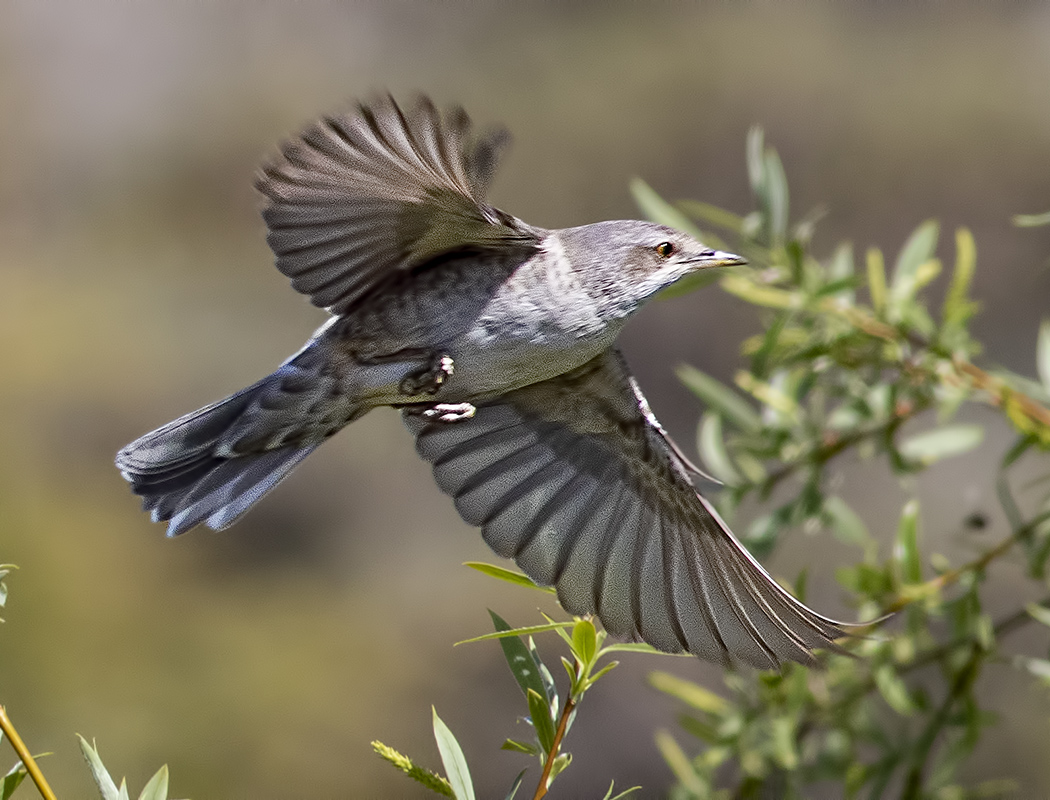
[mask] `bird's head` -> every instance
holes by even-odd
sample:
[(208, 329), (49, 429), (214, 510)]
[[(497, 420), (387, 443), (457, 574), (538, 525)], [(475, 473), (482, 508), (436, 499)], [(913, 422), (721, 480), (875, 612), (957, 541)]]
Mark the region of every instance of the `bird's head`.
[(610, 313), (625, 316), (634, 312), (648, 299), (685, 276), (703, 269), (739, 265), (747, 262), (740, 256), (708, 247), (691, 236), (666, 226), (640, 221), (621, 220), (602, 222), (556, 232), (562, 247), (585, 290), (609, 309)]

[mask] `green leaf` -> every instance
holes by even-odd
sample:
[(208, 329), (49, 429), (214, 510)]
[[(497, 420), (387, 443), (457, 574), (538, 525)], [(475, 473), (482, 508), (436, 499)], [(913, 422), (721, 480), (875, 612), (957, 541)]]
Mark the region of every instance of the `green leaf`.
[(738, 486), (742, 481), (741, 476), (736, 470), (727, 452), (722, 431), (722, 417), (717, 413), (708, 412), (703, 415), (699, 429), (698, 448), (704, 464), (715, 478), (729, 486)]
[(465, 562), (464, 565), (491, 577), (516, 585), (538, 590), (550, 594), (556, 594), (556, 588), (538, 585), (525, 574), (499, 566), (483, 562)]
[[(519, 636), (510, 636), (499, 639), (506, 660), (520, 688), (527, 697), (530, 689), (546, 697), (546, 688), (544, 680), (527, 646)], [(510, 631), (509, 625), (498, 615), (490, 610), (489, 613), (498, 632), (506, 633)]]
[(866, 545), (870, 539), (868, 531), (863, 521), (843, 499), (837, 496), (831, 496), (825, 499), (823, 507), (833, 531), (838, 539), (847, 544), (862, 546)]
[(681, 200), (676, 203), (677, 207), (687, 214), (697, 219), (739, 234), (743, 226), (743, 218), (739, 215), (710, 204), (694, 200)]
[(663, 730), (658, 730), (655, 735), (655, 742), (665, 761), (681, 785), (689, 792), (690, 796), (705, 797), (709, 795), (707, 782), (697, 772), (691, 761), (671, 734)]
[(571, 753), (561, 753), (553, 761), (548, 780), (548, 786), (552, 783), (554, 779), (570, 765), (572, 761), (572, 757)]
[(855, 298), (854, 286), (855, 274), (854, 259), (852, 245), (847, 242), (841, 244), (836, 250), (828, 264), (827, 273), (830, 284), (842, 284), (843, 288), (832, 293), (837, 296), (843, 298), (852, 303)]
[(701, 232), (680, 210), (666, 201), (642, 179), (635, 177), (630, 181), (630, 190), (635, 201), (645, 217), (654, 222), (674, 228), (699, 240), (703, 239)]
[(774, 245), (784, 241), (786, 237), (789, 219), (789, 194), (786, 176), (780, 159), (776, 151), (767, 147), (764, 158), (766, 188), (765, 193), (768, 206), (769, 221), (770, 243)]
[(922, 266), (933, 258), (939, 234), (939, 224), (933, 220), (928, 220), (920, 225), (909, 237), (902, 248), (896, 262), (890, 292), (890, 304), (899, 304), (912, 296), (917, 287), (919, 271)]
[(522, 783), (525, 774), (527, 770), (523, 769), (516, 777), (509, 791), (505, 797), (505, 800), (513, 800)]
[(869, 290), (873, 309), (878, 316), (884, 315), (886, 307), (887, 289), (886, 276), (883, 256), (881, 251), (876, 248), (869, 248), (866, 255), (866, 266)]
[(1043, 625), (1050, 627), (1050, 609), (1045, 606), (1033, 603), (1029, 603), (1025, 607), (1031, 617)]
[(1043, 659), (1020, 656), (1014, 657), (1014, 663), (1027, 670), (1029, 673), (1038, 678), (1048, 685), (1050, 685), (1050, 661)]
[(552, 718), (556, 718), (559, 706), (559, 700), (556, 685), (549, 670), (543, 662), (536, 647), (534, 639), (530, 636), (527, 643), (529, 653), (538, 671), (551, 711)]
[(28, 773), (23, 763), (19, 761), (5, 774), (0, 785), (0, 800), (8, 800), (14, 793), (26, 777)]
[(944, 302), (942, 315), (945, 326), (961, 326), (973, 314), (977, 307), (968, 297), (976, 265), (976, 246), (971, 232), (965, 228), (959, 228), (956, 232), (956, 259), (951, 282)]
[(455, 643), (456, 646), (469, 643), (527, 635), (549, 631), (560, 631), (573, 626), (574, 622), (552, 622), (545, 624), (515, 628), (482, 635), (465, 640), (460, 641)]
[(1037, 368), (1038, 374), (1047, 392), (1050, 392), (1050, 319), (1042, 321), (1039, 332), (1037, 342)]
[(910, 716), (917, 710), (905, 685), (890, 664), (883, 664), (875, 670), (874, 677), (877, 688), (887, 704), (901, 715)]
[(658, 690), (678, 699), (692, 707), (705, 712), (718, 715), (724, 712), (729, 707), (729, 703), (721, 697), (695, 683), (661, 671), (655, 671), (649, 674), (649, 683)]
[(572, 631), (573, 649), (580, 661), (586, 664), (591, 664), (596, 651), (596, 631), (592, 621), (585, 619), (577, 619)]
[(399, 769), (409, 777), (436, 793), (448, 797), (454, 797), (452, 787), (445, 778), (429, 770), (424, 769), (414, 764), (411, 759), (388, 746), (376, 740), (371, 742), (373, 749), (379, 756)]
[(603, 798), (603, 800), (624, 800), (636, 791), (640, 790), (641, 786), (635, 786), (625, 790), (624, 791), (613, 796), (612, 793), (614, 790), (614, 781), (611, 781), (610, 786), (606, 794)]
[(1046, 212), (1041, 214), (1034, 214), (1030, 215), (1024, 214), (1015, 215), (1012, 219), (1013, 224), (1018, 227), (1036, 227), (1050, 224), (1050, 212)]
[(544, 752), (549, 754), (553, 745), (555, 733), (555, 727), (550, 711), (550, 706), (544, 694), (530, 688), (527, 692), (527, 700), (530, 712), (530, 717), (540, 745)]
[(450, 730), (436, 713), (436, 709), (432, 707), (434, 736), (437, 743), (447, 778), (456, 800), (475, 800), (474, 790), (468, 767), (460, 745)]
[(979, 425), (953, 425), (938, 428), (918, 434), (903, 441), (898, 450), (907, 458), (925, 465), (931, 464), (941, 459), (958, 455), (973, 449), (983, 441), (984, 429)]
[(695, 394), (712, 409), (719, 412), (742, 431), (748, 433), (754, 433), (761, 430), (762, 422), (757, 412), (748, 401), (731, 388), (714, 378), (691, 366), (682, 364), (676, 369), (676, 373), (681, 381)]
[(899, 525), (895, 550), (895, 557), (899, 565), (901, 581), (906, 584), (917, 584), (922, 582), (921, 559), (918, 546), (918, 529), (919, 507), (918, 501), (913, 499), (907, 502), (904, 507)]
[(520, 752), (532, 756), (538, 755), (539, 751), (535, 744), (530, 743), (526, 743), (510, 739), (507, 739), (501, 746), (501, 750)]
[(103, 764), (96, 748), (88, 744), (86, 740), (78, 734), (82, 754), (89, 766), (100, 794), (103, 800), (120, 800), (121, 793)]
[[(603, 647), (600, 652), (600, 655), (615, 652), (634, 652), (658, 655), (672, 657), (680, 657), (684, 654), (672, 653), (668, 653), (659, 650), (645, 643), (637, 643), (628, 642), (624, 643), (616, 643)], [(683, 657), (692, 657), (689, 653)]]
[(167, 800), (169, 779), (169, 775), (167, 765), (163, 765), (152, 777), (139, 795), (138, 800)]

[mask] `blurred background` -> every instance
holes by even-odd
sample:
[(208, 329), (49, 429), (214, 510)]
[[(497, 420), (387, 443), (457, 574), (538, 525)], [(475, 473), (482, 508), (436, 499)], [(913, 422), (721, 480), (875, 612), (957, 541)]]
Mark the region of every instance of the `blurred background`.
[[(947, 260), (952, 229), (969, 225), (978, 244), (976, 337), (987, 344), (982, 362), (1033, 374), (1037, 323), (1050, 312), (1050, 229), (1013, 229), (1010, 215), (1050, 209), (1050, 7), (1044, 4), (968, 4), (961, 15), (943, 5), (869, 4), (329, 3), (49, 3), (0, 3), (0, 560), (18, 563), (0, 637), (0, 698), (33, 751), (55, 751), (43, 764), (60, 797), (87, 797), (93, 792), (73, 732), (96, 738), (107, 765), (136, 789), (165, 761), (172, 770), (175, 797), (425, 796), (370, 751), (377, 738), (439, 769), (430, 729), (431, 703), (461, 739), (481, 797), (502, 796), (526, 758), (497, 749), (506, 736), (523, 737), (521, 696), (494, 642), (452, 648), (452, 642), (489, 631), (488, 606), (516, 625), (538, 622), (537, 595), (495, 582), (459, 565), (466, 560), (496, 560), (435, 487), (394, 412), (375, 412), (322, 448), (239, 524), (227, 532), (196, 531), (171, 542), (140, 510), (111, 461), (127, 440), (268, 374), (324, 320), (273, 268), (251, 181), (258, 161), (313, 117), (376, 89), (431, 93), (440, 104), (462, 103), (480, 124), (502, 121), (516, 141), (496, 180), (493, 202), (536, 225), (558, 227), (636, 215), (626, 184), (638, 175), (667, 197), (695, 197), (742, 213), (751, 209), (743, 157), (746, 130), (759, 123), (784, 160), (795, 218), (822, 204), (830, 211), (817, 230), (818, 255), (844, 239), (895, 253), (909, 231), (928, 216), (942, 219)], [(647, 670), (663, 667), (720, 687), (719, 672), (694, 661), (632, 658), (589, 695), (567, 743), (577, 759), (555, 787), (559, 797), (601, 796), (611, 779), (658, 797), (673, 781), (651, 739), (657, 727), (674, 727), (674, 706), (644, 683)], [(656, 413), (690, 452), (700, 408), (671, 372), (683, 360), (727, 380), (741, 364), (737, 344), (757, 327), (754, 312), (713, 288), (651, 306), (629, 327), (622, 344)], [(922, 498), (926, 552), (966, 553), (963, 518), (979, 510), (991, 520), (979, 543), (1002, 536), (991, 479), (1010, 433), (994, 428), (976, 454), (938, 466), (916, 487), (901, 487), (880, 468), (843, 463), (841, 492), (888, 543), (907, 490)], [(1028, 679), (994, 666), (981, 678), (1002, 722), (965, 769), (967, 779), (1012, 775), (1028, 796), (1050, 796), (1050, 705)], [(849, 619), (851, 610), (832, 573), (855, 553), (801, 531), (789, 536), (770, 563), (789, 580), (809, 564), (812, 604)], [(990, 573), (996, 584), (1021, 593), (1020, 568), (1007, 562)], [(1016, 647), (1046, 650), (1035, 633)], [(553, 664), (558, 647), (540, 640)]]

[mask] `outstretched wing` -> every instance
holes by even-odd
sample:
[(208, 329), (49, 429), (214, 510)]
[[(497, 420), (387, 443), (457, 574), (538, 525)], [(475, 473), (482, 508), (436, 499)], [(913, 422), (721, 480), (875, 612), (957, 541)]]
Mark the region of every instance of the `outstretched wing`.
[(376, 286), (444, 254), (470, 248), (530, 247), (539, 241), (539, 232), (519, 220), (484, 203), (484, 196), (508, 134), (501, 129), (472, 140), (468, 115), (458, 107), (442, 116), (425, 96), (407, 113), (388, 96), (358, 106), (354, 112), (322, 119), (282, 146), (280, 158), (262, 168), (255, 186), (270, 200), (263, 212), (279, 271), (291, 278), (293, 288), (309, 296), (314, 304), (343, 314)]
[(458, 511), (468, 523), (481, 526), (485, 540), (499, 555), (511, 558), (537, 583), (556, 586), (561, 605), (572, 614), (596, 614), (610, 633), (641, 639), (666, 652), (687, 652), (726, 665), (736, 658), (760, 668), (773, 668), (785, 661), (813, 663), (812, 648), (834, 648), (833, 639), (844, 635), (841, 624), (814, 613), (782, 589), (734, 537), (712, 507), (690, 484), (686, 463), (676, 454), (618, 354), (610, 350), (576, 371), (516, 391), (478, 406), (474, 417), (450, 423), (430, 421), (406, 409), (405, 421), (417, 437), (417, 451), (432, 464), (438, 486), (453, 497)]

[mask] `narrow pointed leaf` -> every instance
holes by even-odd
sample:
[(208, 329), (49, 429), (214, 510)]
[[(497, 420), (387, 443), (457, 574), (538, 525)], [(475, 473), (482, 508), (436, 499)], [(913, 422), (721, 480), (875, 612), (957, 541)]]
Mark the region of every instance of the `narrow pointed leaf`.
[(727, 451), (722, 430), (722, 419), (720, 414), (708, 412), (703, 415), (699, 429), (698, 448), (704, 464), (716, 479), (729, 486), (737, 486), (742, 482), (742, 478), (734, 466)]
[(883, 256), (881, 251), (876, 248), (870, 248), (866, 255), (866, 266), (869, 291), (873, 309), (878, 316), (885, 314), (887, 294), (887, 283)]
[(501, 750), (520, 752), (532, 756), (538, 755), (539, 751), (535, 744), (516, 741), (518, 740), (507, 739), (501, 746)]
[(692, 796), (703, 797), (709, 795), (707, 783), (697, 772), (692, 763), (675, 739), (666, 731), (660, 730), (655, 733), (656, 744), (665, 761), (680, 783)]
[(1026, 610), (1033, 619), (1046, 626), (1050, 627), (1050, 609), (1045, 606), (1033, 603), (1026, 604)]
[(762, 427), (762, 422), (757, 412), (748, 401), (727, 385), (691, 366), (682, 364), (678, 367), (676, 372), (680, 380), (710, 408), (719, 412), (743, 432), (751, 433), (758, 432)]
[(904, 507), (899, 525), (895, 550), (895, 557), (898, 564), (901, 581), (906, 584), (917, 584), (922, 582), (922, 571), (918, 543), (918, 525), (919, 505), (916, 500), (910, 500)]
[(885, 664), (876, 669), (874, 677), (877, 688), (888, 705), (900, 714), (908, 716), (916, 712), (916, 708), (905, 685), (890, 664)]
[(789, 218), (789, 194), (787, 180), (780, 158), (774, 149), (768, 147), (764, 155), (765, 177), (765, 193), (768, 206), (770, 243), (775, 245), (784, 241), (786, 237)]
[(699, 240), (703, 240), (703, 236), (697, 227), (677, 208), (665, 200), (643, 180), (636, 177), (630, 181), (630, 190), (635, 201), (645, 217), (652, 221), (674, 228)]
[(1018, 227), (1034, 227), (1046, 225), (1050, 225), (1050, 211), (1040, 214), (1023, 214), (1015, 215), (1012, 219), (1014, 225)]
[(550, 594), (556, 594), (554, 587), (546, 587), (538, 585), (527, 576), (519, 572), (483, 562), (465, 562), (464, 565), (491, 577), (516, 585), (538, 590)]
[(540, 745), (544, 752), (549, 754), (553, 745), (555, 733), (555, 725), (550, 713), (550, 707), (544, 695), (531, 688), (527, 692), (527, 699), (530, 712), (530, 717)]
[(698, 684), (661, 671), (654, 671), (649, 676), (649, 683), (658, 690), (670, 695), (699, 710), (713, 714), (719, 714), (725, 711), (729, 705), (727, 701)]
[(19, 761), (5, 774), (0, 784), (0, 800), (8, 800), (12, 796), (19, 786), (24, 780), (28, 773), (23, 763)]
[(143, 789), (137, 800), (167, 800), (169, 779), (169, 774), (167, 765), (163, 765), (152, 777)]
[(559, 700), (556, 686), (554, 682), (552, 674), (542, 660), (539, 654), (533, 638), (529, 636), (527, 643), (528, 650), (542, 682), (551, 711), (552, 718), (557, 718), (559, 706)]
[(956, 232), (956, 258), (951, 283), (945, 298), (942, 315), (945, 325), (956, 326), (963, 324), (972, 314), (977, 306), (969, 300), (969, 291), (976, 265), (976, 246), (971, 232), (965, 228), (959, 228)]
[(1037, 343), (1037, 368), (1038, 374), (1047, 392), (1050, 392), (1050, 319), (1041, 322)]
[(119, 800), (121, 793), (103, 764), (96, 748), (88, 744), (86, 740), (78, 734), (82, 754), (88, 764), (101, 796), (103, 800)]
[(517, 776), (504, 800), (513, 800), (522, 783), (525, 774), (527, 770), (523, 769)]
[(448, 727), (440, 718), (432, 706), (434, 733), (445, 771), (447, 779), (457, 800), (475, 800), (474, 790), (468, 767), (460, 745)]
[(847, 544), (862, 546), (866, 544), (870, 539), (868, 531), (863, 521), (856, 513), (841, 497), (831, 496), (824, 501), (824, 510), (828, 517), (833, 531), (838, 539)]
[(938, 428), (918, 434), (903, 441), (898, 450), (907, 458), (925, 465), (929, 465), (941, 459), (962, 454), (978, 446), (983, 439), (984, 429), (979, 425), (953, 425)]
[(542, 625), (528, 626), (490, 633), (464, 640), (455, 643), (456, 646), (469, 643), (490, 640), (496, 640), (550, 631), (556, 631), (560, 632), (564, 629), (573, 627), (573, 622), (552, 622)]
[[(527, 697), (530, 689), (546, 697), (546, 686), (538, 668), (524, 641), (518, 636), (509, 636), (499, 640), (506, 660), (520, 688)], [(498, 615), (490, 610), (489, 613), (498, 632), (509, 632), (509, 625)]]
[(739, 234), (743, 226), (743, 218), (736, 214), (710, 204), (694, 200), (683, 200), (676, 203), (677, 207), (687, 214), (697, 219)]
[(590, 663), (596, 653), (596, 630), (593, 623), (586, 619), (578, 619), (575, 624), (572, 631), (573, 649), (584, 665)]
[(896, 261), (890, 294), (892, 299), (898, 301), (906, 298), (915, 283), (916, 276), (921, 266), (933, 257), (939, 234), (939, 226), (936, 221), (928, 220), (920, 225), (906, 240)]

